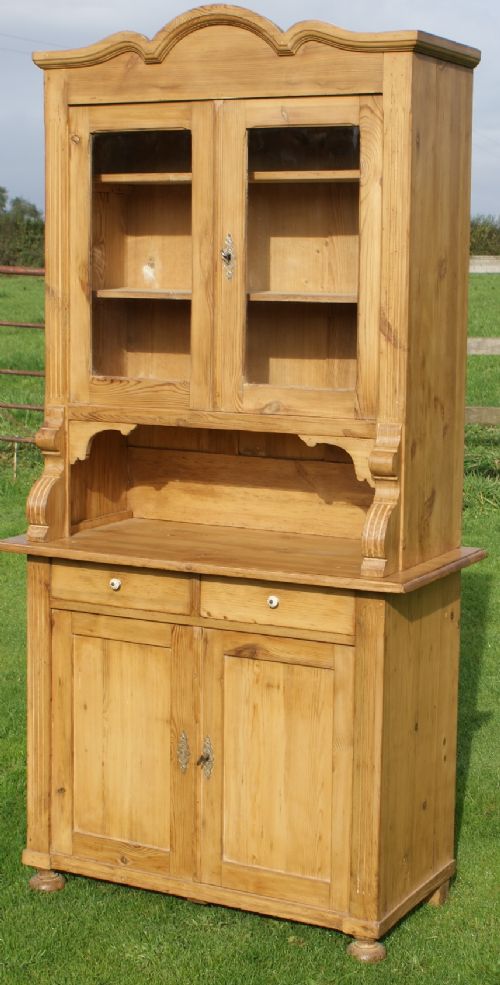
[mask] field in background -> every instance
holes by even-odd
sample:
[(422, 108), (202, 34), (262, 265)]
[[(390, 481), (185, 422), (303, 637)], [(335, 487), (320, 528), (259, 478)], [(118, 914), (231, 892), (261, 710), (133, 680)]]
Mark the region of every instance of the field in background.
[[(350, 982), (384, 985), (498, 985), (500, 970), (497, 960), (499, 859), (498, 798), (500, 605), (499, 591), (500, 501), (498, 429), (470, 425), (466, 430), (466, 453), (463, 543), (488, 547), (490, 558), (463, 574), (462, 655), (460, 693), (457, 822), (458, 871), (448, 903), (437, 911), (423, 905), (387, 935), (388, 959), (379, 966), (365, 968), (345, 956), (346, 938), (334, 932), (210, 906), (200, 906), (175, 898), (70, 876), (65, 891), (46, 898), (28, 891), (28, 873), (19, 861), (25, 838), (24, 800), (25, 794), (25, 649), (24, 558), (0, 555), (0, 913), (0, 985), (177, 985), (345, 985)], [(25, 530), (24, 503), (30, 486), (40, 471), (40, 453), (29, 445), (19, 447), (17, 479), (13, 480), (12, 447), (0, 445), (0, 537)], [(0, 277), (0, 319), (40, 322), (43, 318), (42, 279)], [(500, 335), (500, 275), (471, 276), (470, 333), (476, 336)], [(43, 369), (43, 333), (35, 330), (0, 328), (0, 367)], [(498, 357), (469, 357), (468, 404), (500, 404)], [(41, 403), (43, 380), (0, 377), (0, 401)], [(0, 433), (32, 434), (42, 416), (18, 411), (3, 411)]]

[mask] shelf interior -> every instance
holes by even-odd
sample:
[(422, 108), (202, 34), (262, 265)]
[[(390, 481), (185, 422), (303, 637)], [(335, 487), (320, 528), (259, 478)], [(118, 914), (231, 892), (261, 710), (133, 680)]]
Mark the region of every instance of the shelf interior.
[(335, 558), (344, 558), (359, 574), (361, 534), (374, 489), (357, 479), (351, 459), (342, 448), (320, 444), (310, 448), (295, 435), (150, 426), (134, 428), (126, 438), (116, 430), (100, 431), (93, 439), (87, 458), (72, 465), (70, 481), (72, 548), (145, 559), (145, 566), (196, 566), (197, 570), (257, 571), (292, 576), (297, 565), (296, 578), (325, 577)]
[(256, 183), (248, 187), (248, 229), (247, 274), (248, 290), (251, 296), (269, 292), (276, 294), (347, 296), (356, 299), (358, 290), (359, 220), (359, 194), (357, 184), (313, 183), (301, 185), (300, 192), (294, 184)]
[(96, 299), (93, 304), (92, 345), (92, 369), (95, 376), (172, 381), (189, 381), (191, 372), (190, 337), (191, 306), (188, 299), (179, 297), (165, 301), (159, 293), (155, 298), (147, 292), (108, 294), (104, 291), (104, 296)]
[(257, 304), (250, 300), (247, 306), (245, 376), (246, 382), (267, 384), (276, 387), (287, 386), (331, 390), (354, 390), (356, 384), (357, 362), (357, 305), (342, 303), (325, 303), (316, 299), (307, 304), (290, 300), (288, 295), (280, 305), (259, 297)]

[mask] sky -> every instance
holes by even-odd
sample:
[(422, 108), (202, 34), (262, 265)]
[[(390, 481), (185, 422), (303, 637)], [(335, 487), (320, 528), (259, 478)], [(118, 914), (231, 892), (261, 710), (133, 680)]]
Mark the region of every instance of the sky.
[[(44, 210), (43, 72), (31, 62), (31, 51), (83, 47), (118, 31), (129, 30), (151, 37), (169, 21), (196, 4), (158, 0), (92, 0), (17, 0), (9, 3), (3, 0), (0, 13), (0, 186), (6, 187), (10, 197), (22, 196)], [(471, 213), (500, 215), (500, 3), (496, 0), (377, 0), (353, 0), (349, 5), (332, 0), (256, 0), (250, 7), (285, 29), (298, 21), (309, 19), (324, 20), (348, 30), (365, 32), (418, 29), (479, 48), (483, 59), (474, 74), (473, 152)]]

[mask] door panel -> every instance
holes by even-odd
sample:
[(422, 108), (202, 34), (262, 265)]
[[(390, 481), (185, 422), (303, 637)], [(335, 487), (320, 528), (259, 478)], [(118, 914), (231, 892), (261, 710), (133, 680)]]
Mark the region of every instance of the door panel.
[(76, 830), (122, 841), (147, 845), (168, 852), (170, 848), (170, 806), (168, 802), (170, 777), (171, 650), (157, 646), (75, 636), (73, 641), (74, 705), (73, 709), (75, 766), (74, 779), (74, 825)]
[[(230, 262), (219, 259), (217, 324), (218, 341), (217, 378), (218, 406), (224, 410), (337, 417), (375, 416), (380, 286), (379, 252), (381, 201), (382, 133), (380, 100), (376, 97), (327, 97), (316, 100), (253, 100), (219, 107), (219, 146), (223, 150), (218, 191), (221, 203), (218, 237), (219, 247), (230, 239)], [(370, 297), (361, 299), (361, 288)]]
[[(181, 772), (177, 761), (180, 733), (193, 734), (193, 681), (196, 657), (195, 635), (189, 627), (165, 627), (165, 639), (171, 646), (160, 643), (157, 624), (140, 621), (142, 642), (120, 639), (121, 632), (132, 621), (116, 617), (82, 618), (81, 613), (55, 612), (54, 617), (54, 695), (59, 715), (54, 721), (53, 818), (53, 850), (95, 858), (114, 865), (193, 877), (191, 841), (187, 847), (184, 830), (194, 831), (194, 768)], [(67, 753), (69, 735), (73, 737), (73, 755)], [(66, 736), (66, 744), (61, 743), (61, 732)]]
[(112, 406), (182, 408), (211, 404), (211, 374), (207, 372), (207, 355), (212, 345), (213, 157), (213, 104), (177, 104), (142, 107), (83, 107), (70, 109), (70, 198), (74, 212), (70, 217), (70, 324), (79, 326), (71, 345), (71, 400)]
[[(207, 631), (203, 670), (203, 731), (210, 736), (214, 750), (213, 775), (202, 784), (203, 817), (202, 880), (270, 897), (282, 897), (314, 905), (328, 906), (332, 897), (332, 876), (336, 877), (336, 854), (332, 849), (332, 832), (339, 819), (333, 788), (337, 733), (335, 717), (335, 651), (350, 653), (351, 648), (218, 631)], [(342, 826), (333, 836), (343, 839), (346, 833)], [(341, 746), (346, 753), (346, 736), (342, 735)], [(353, 755), (347, 735), (347, 755)]]

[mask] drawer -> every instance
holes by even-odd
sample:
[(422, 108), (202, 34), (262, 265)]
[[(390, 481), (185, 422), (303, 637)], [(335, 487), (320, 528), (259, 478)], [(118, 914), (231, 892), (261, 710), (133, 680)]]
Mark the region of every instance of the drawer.
[(162, 571), (142, 570), (128, 567), (64, 562), (52, 564), (51, 594), (53, 598), (124, 608), (173, 613), (189, 614), (191, 610), (190, 576)]
[(200, 615), (209, 618), (287, 628), (325, 632), (353, 637), (355, 621), (355, 598), (351, 593), (305, 586), (292, 586), (288, 584), (230, 579), (204, 578), (201, 584)]

